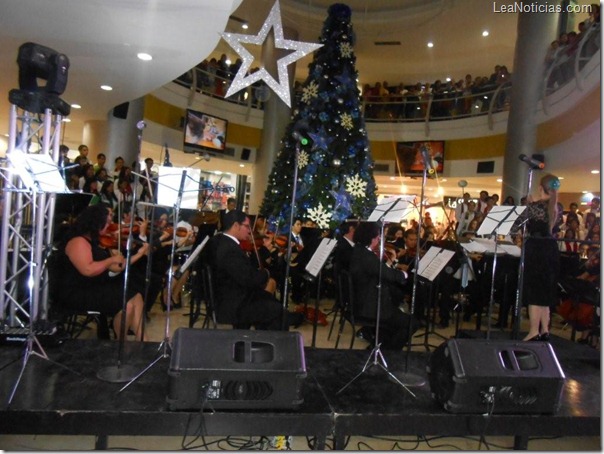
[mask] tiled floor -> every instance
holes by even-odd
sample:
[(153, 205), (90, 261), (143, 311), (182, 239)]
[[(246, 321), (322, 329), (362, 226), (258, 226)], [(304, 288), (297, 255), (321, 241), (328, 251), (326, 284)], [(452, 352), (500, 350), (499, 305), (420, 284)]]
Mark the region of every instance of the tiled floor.
[[(228, 439), (223, 437), (205, 437), (205, 439), (188, 439), (184, 440), (180, 437), (127, 437), (111, 436), (109, 440), (109, 449), (118, 450), (173, 450), (190, 449), (231, 450), (243, 449), (247, 450), (266, 449), (274, 450), (283, 444), (283, 440), (276, 440), (272, 437), (232, 437)], [(347, 444), (346, 450), (424, 450), (435, 449), (447, 451), (489, 449), (498, 450), (513, 449), (513, 437), (487, 437), (486, 441), (481, 441), (476, 437), (452, 437), (422, 436), (420, 437), (398, 437), (388, 438), (352, 437)], [(57, 436), (0, 435), (0, 450), (94, 450), (95, 440), (93, 436)], [(167, 325), (171, 338), (176, 328), (189, 326), (188, 299), (186, 298), (183, 308), (171, 312), (168, 325), (166, 314), (157, 302), (152, 309), (147, 327), (150, 341), (160, 341), (164, 339)], [(541, 451), (602, 451), (601, 437), (565, 437), (563, 438), (537, 438), (529, 440), (529, 449)], [(329, 325), (317, 327), (316, 348), (334, 348), (337, 326), (330, 340), (328, 334), (333, 315), (329, 315), (333, 300), (321, 300), (320, 307), (328, 316)], [(453, 323), (449, 328), (437, 330), (429, 336), (429, 344), (438, 345), (445, 339), (455, 336), (455, 328)], [(570, 330), (559, 316), (553, 315), (552, 334), (570, 339)], [(302, 437), (293, 437), (289, 449), (300, 450), (309, 450), (313, 441)], [(297, 329), (303, 334), (306, 346), (310, 346), (312, 339), (312, 324), (306, 322)], [(350, 326), (346, 325), (340, 344), (340, 348), (348, 348), (352, 335)], [(475, 329), (475, 318), (468, 322), (461, 322), (460, 329)], [(353, 348), (364, 349), (369, 345), (362, 339), (356, 338)], [(94, 326), (82, 333), (83, 338), (95, 336)], [(417, 345), (412, 349), (423, 350), (424, 345)], [(419, 337), (416, 343), (423, 344), (423, 338)], [(201, 321), (197, 321), (195, 327), (201, 327)], [(333, 442), (328, 439), (328, 450)], [(521, 325), (526, 330), (526, 320)], [(486, 316), (483, 320), (483, 326), (486, 321)], [(277, 447), (270, 446), (276, 443)]]

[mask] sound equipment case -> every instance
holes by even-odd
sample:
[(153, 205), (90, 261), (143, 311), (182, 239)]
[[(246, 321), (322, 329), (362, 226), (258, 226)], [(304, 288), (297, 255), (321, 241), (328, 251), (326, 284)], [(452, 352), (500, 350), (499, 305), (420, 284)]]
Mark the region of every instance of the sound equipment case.
[(432, 396), (448, 411), (454, 413), (547, 414), (555, 413), (559, 409), (565, 378), (552, 346), (546, 342), (532, 342), (508, 340), (450, 339), (442, 344), (432, 353), (427, 368)]
[(301, 386), (306, 374), (303, 339), (299, 332), (237, 330), (219, 330), (180, 328), (175, 331), (169, 371), (169, 390), (167, 401), (170, 410), (229, 409), (295, 409), (302, 403)]

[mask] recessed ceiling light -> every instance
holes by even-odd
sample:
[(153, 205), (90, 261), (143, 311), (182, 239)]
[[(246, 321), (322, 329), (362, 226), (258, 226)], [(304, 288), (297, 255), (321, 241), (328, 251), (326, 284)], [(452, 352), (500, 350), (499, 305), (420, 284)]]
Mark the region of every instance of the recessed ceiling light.
[(485, 37), (489, 36), (489, 32), (488, 30), (484, 30), (482, 33), (482, 36)]
[(150, 54), (142, 52), (140, 53), (138, 53), (137, 56), (140, 60), (144, 61), (148, 61), (152, 60), (153, 57)]
[(102, 90), (109, 91), (113, 90), (113, 88), (111, 86), (107, 85), (101, 85), (100, 87)]
[(564, 180), (564, 177), (558, 177), (559, 180)]
[(428, 48), (433, 48), (434, 46), (433, 42), (428, 42), (427, 45)]
[(72, 119), (67, 118), (63, 118), (62, 121), (63, 122), (67, 123), (72, 121), (70, 120)]
[(77, 104), (73, 103), (75, 104), (71, 104), (71, 107), (75, 109), (80, 109), (81, 107), (81, 105)]
[(239, 166), (240, 168), (244, 168), (246, 166), (244, 164), (240, 164)]
[(589, 191), (583, 190), (582, 193), (585, 194), (589, 193)]
[(247, 23), (243, 23), (241, 26), (243, 30), (244, 28), (246, 31), (249, 27)]
[(496, 181), (499, 183), (501, 183), (503, 180), (500, 178), (499, 177)]
[(441, 182), (447, 182), (447, 180), (448, 179), (445, 178), (441, 179)]
[(591, 173), (594, 174), (598, 174), (601, 172), (598, 170), (592, 170)]

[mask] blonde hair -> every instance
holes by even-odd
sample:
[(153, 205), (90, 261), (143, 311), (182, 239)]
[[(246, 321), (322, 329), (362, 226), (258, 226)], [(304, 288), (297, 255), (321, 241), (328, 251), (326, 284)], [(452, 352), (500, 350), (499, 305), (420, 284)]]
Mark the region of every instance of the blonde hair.
[(557, 218), (558, 212), (558, 208), (557, 204), (558, 200), (558, 191), (560, 187), (560, 180), (555, 175), (547, 174), (542, 177), (540, 181), (540, 185), (546, 195), (549, 195), (548, 205), (549, 225), (551, 231), (555, 225)]

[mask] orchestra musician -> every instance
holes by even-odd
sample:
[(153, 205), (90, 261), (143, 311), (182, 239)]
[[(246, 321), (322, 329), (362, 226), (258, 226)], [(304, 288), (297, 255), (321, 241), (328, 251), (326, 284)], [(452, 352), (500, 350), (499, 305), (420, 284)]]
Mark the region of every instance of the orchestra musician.
[[(251, 226), (250, 220), (244, 212), (237, 210), (232, 210), (224, 215), (223, 232), (211, 238), (206, 245), (203, 252), (203, 260), (210, 265), (213, 273), (215, 296), (217, 302), (216, 313), (218, 323), (232, 324), (234, 328), (246, 329), (254, 325), (257, 329), (270, 330), (279, 330), (282, 324), (283, 316), (283, 307), (275, 297), (265, 289), (271, 280), (269, 270), (254, 268), (246, 254), (240, 247), (240, 241), (250, 239)], [(287, 321), (289, 325), (299, 326), (302, 322), (304, 316), (300, 313), (294, 314), (287, 312)]]
[(525, 211), (519, 216), (516, 225), (526, 220), (526, 230), (524, 274), (523, 281), (523, 303), (528, 304), (529, 324), (529, 332), (523, 340), (534, 340), (549, 341), (550, 307), (554, 307), (558, 302), (559, 252), (556, 240), (551, 233), (557, 218), (558, 191), (561, 182), (555, 175), (547, 174), (541, 178), (539, 186), (539, 199), (535, 201), (530, 200)]
[[(363, 318), (375, 320), (377, 316), (378, 302), (378, 287), (380, 276), (380, 266), (382, 270), (380, 317), (380, 330), (383, 334), (381, 341), (382, 348), (389, 350), (401, 350), (408, 340), (411, 317), (400, 310), (398, 306), (402, 302), (393, 298), (392, 288), (404, 285), (407, 280), (407, 273), (384, 265), (382, 260), (374, 252), (380, 242), (380, 231), (376, 222), (365, 222), (359, 224), (354, 233), (353, 239), (355, 244), (351, 258), (350, 269), (355, 297), (354, 313)], [(416, 329), (413, 325), (411, 329)]]
[[(88, 206), (80, 213), (66, 239), (59, 249), (58, 262), (58, 270), (53, 270), (57, 278), (56, 287), (57, 297), (62, 305), (71, 309), (98, 311), (113, 316), (113, 325), (116, 335), (121, 339), (122, 327), (122, 310), (124, 289), (123, 272), (125, 268), (125, 257), (118, 251), (112, 251), (102, 248), (99, 241), (100, 235), (106, 232), (112, 220), (112, 211), (102, 204)], [(126, 330), (134, 331), (136, 340), (141, 341), (147, 340), (143, 332), (143, 319), (144, 303), (141, 288), (129, 284), (126, 307)], [(149, 245), (143, 244), (131, 258), (131, 263), (135, 263), (147, 254)]]

